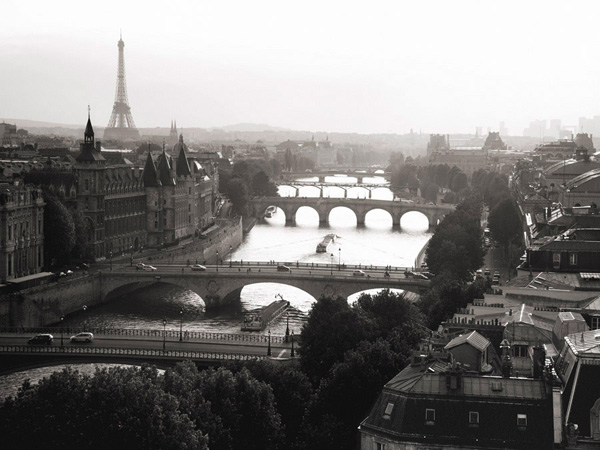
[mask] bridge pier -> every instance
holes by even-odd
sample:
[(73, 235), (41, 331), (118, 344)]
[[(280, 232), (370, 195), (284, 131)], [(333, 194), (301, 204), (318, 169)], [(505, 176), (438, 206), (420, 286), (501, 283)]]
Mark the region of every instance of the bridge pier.
[(363, 182), (363, 176), (360, 176), (356, 175), (357, 183), (358, 184), (362, 184)]

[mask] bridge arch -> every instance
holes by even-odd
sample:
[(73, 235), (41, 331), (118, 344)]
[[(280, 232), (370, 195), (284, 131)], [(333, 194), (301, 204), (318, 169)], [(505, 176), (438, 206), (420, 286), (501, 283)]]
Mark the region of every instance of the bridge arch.
[[(390, 222), (390, 228), (393, 228), (394, 224), (394, 218), (392, 213), (384, 208), (373, 207), (366, 210), (364, 216), (364, 222), (366, 225), (367, 221), (367, 217), (371, 215), (372, 216), (376, 214), (379, 215), (384, 215), (388, 217)], [(373, 214), (370, 213), (375, 213)]]
[(101, 300), (101, 303), (114, 300), (125, 297), (128, 295), (143, 289), (146, 289), (155, 285), (169, 285), (174, 286), (183, 290), (193, 291), (200, 299), (202, 303), (201, 307), (206, 308), (206, 301), (201, 293), (196, 290), (188, 283), (178, 283), (176, 278), (167, 281), (157, 280), (132, 281), (132, 282), (121, 284), (106, 292)]
[(432, 228), (437, 224), (437, 220), (430, 214), (428, 214), (424, 211), (414, 210), (409, 208), (403, 211), (400, 211), (397, 218), (397, 222), (402, 229), (402, 220), (405, 219), (405, 223), (404, 227), (406, 228), (406, 220), (410, 220), (413, 216), (413, 221), (418, 223), (420, 221), (426, 221), (425, 228)]

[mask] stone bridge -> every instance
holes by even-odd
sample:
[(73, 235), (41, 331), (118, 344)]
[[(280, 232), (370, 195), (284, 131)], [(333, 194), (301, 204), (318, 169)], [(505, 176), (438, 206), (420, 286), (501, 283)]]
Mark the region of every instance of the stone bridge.
[(313, 172), (282, 172), (277, 181), (292, 181), (303, 178), (312, 178), (317, 177), (319, 182), (325, 182), (325, 177), (333, 177), (337, 175), (345, 175), (348, 177), (352, 177), (357, 179), (357, 183), (363, 183), (364, 178), (380, 177), (390, 181), (391, 177), (390, 173), (379, 173), (362, 171), (358, 172), (328, 171), (330, 172), (322, 171), (315, 171)]
[(405, 202), (397, 200), (392, 201), (386, 200), (335, 198), (299, 197), (261, 197), (251, 199), (250, 203), (254, 206), (257, 218), (264, 217), (266, 209), (270, 206), (275, 206), (281, 209), (285, 214), (287, 222), (294, 222), (298, 209), (304, 206), (313, 208), (318, 214), (320, 223), (327, 223), (331, 210), (337, 207), (346, 207), (355, 213), (357, 220), (357, 225), (364, 225), (367, 213), (373, 210), (385, 210), (392, 216), (393, 226), (400, 226), (401, 217), (407, 212), (418, 211), (427, 217), (430, 227), (434, 227), (446, 214), (455, 210), (455, 205), (435, 205)]
[(400, 268), (390, 277), (383, 277), (384, 267), (365, 271), (368, 276), (358, 277), (352, 275), (352, 270), (331, 271), (326, 269), (293, 268), (291, 272), (278, 272), (274, 266), (264, 263), (264, 265), (253, 265), (250, 272), (236, 267), (220, 266), (218, 272), (215, 266), (207, 266), (206, 272), (182, 271), (182, 267), (159, 266), (158, 271), (152, 272), (129, 270), (102, 271), (77, 278), (67, 279), (1, 296), (0, 304), (3, 308), (2, 326), (40, 326), (59, 322), (61, 316), (78, 311), (84, 306), (97, 305), (121, 296), (125, 302), (128, 294), (156, 283), (169, 283), (197, 293), (203, 300), (207, 309), (213, 309), (225, 304), (238, 300), (243, 286), (268, 282), (285, 284), (299, 288), (317, 299), (324, 295), (329, 296), (334, 295), (346, 297), (364, 290), (382, 288), (394, 288), (422, 294), (429, 288), (430, 280), (405, 278)]

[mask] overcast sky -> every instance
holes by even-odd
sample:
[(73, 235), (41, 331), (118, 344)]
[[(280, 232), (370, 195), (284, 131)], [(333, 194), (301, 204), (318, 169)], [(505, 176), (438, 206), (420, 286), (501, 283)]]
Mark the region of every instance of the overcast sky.
[(599, 1), (401, 1), (256, 0), (82, 1), (54, 1), (3, 0), (1, 5), (0, 48), (0, 117), (78, 124), (86, 121), (87, 105), (91, 104), (93, 124), (107, 125), (114, 101), (118, 56), (117, 42), (122, 29), (129, 103), (137, 127), (169, 126), (172, 118), (182, 127), (209, 127), (251, 122), (302, 130), (363, 133), (420, 131), (445, 133), (474, 132), (476, 125), (495, 130), (503, 120), (512, 135), (520, 135), (531, 120), (559, 118), (567, 125), (576, 125), (578, 117), (600, 115), (600, 32), (597, 26), (600, 9)]

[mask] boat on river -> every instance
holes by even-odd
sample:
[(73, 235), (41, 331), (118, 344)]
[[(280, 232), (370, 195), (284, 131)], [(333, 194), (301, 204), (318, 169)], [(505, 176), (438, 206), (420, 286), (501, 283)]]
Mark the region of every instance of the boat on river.
[(245, 315), (241, 328), (241, 331), (259, 331), (263, 330), (274, 320), (283, 314), (290, 305), (289, 301), (281, 299), (273, 302), (267, 306), (257, 311), (250, 312)]
[(271, 218), (277, 211), (277, 207), (275, 206), (270, 206), (266, 209), (265, 213), (265, 217), (267, 218)]
[(318, 253), (323, 253), (328, 251), (328, 249), (329, 245), (333, 242), (335, 242), (335, 238), (338, 237), (334, 234), (327, 234), (323, 239), (317, 246), (316, 251)]

